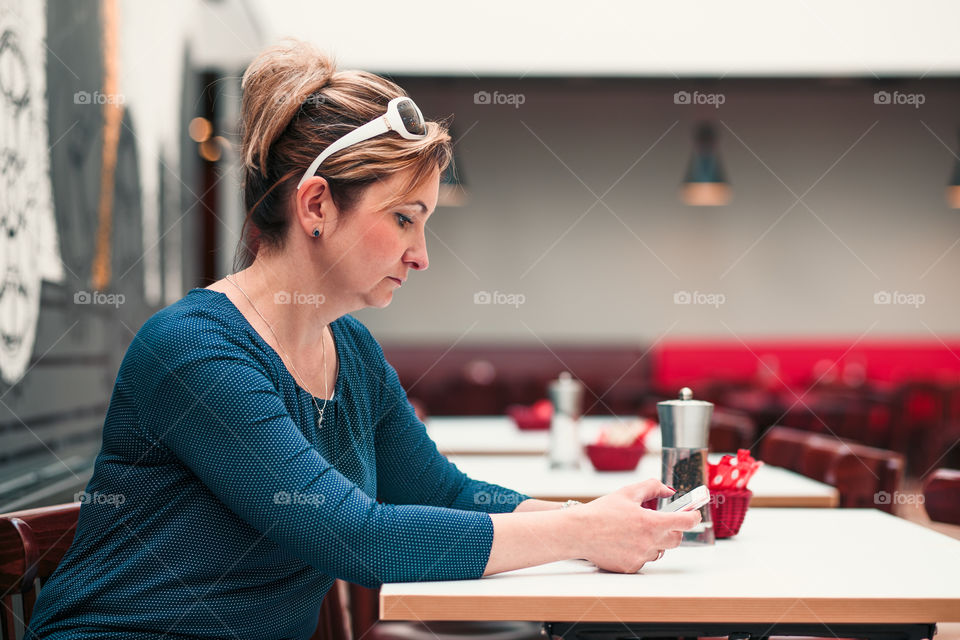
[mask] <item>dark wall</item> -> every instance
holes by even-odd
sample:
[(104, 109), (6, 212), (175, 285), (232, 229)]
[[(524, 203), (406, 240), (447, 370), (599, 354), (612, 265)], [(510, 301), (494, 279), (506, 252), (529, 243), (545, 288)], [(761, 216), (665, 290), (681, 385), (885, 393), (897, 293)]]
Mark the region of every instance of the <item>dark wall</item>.
[[(118, 141), (110, 233), (110, 279), (101, 293), (113, 295), (114, 304), (82, 303), (83, 295), (94, 290), (92, 279), (97, 236), (104, 135), (103, 109), (91, 104), (76, 104), (75, 92), (102, 90), (104, 81), (101, 14), (96, 0), (61, 0), (48, 2), (46, 70), (51, 173), (54, 209), (64, 273), (63, 282), (43, 282), (37, 335), (27, 373), (12, 386), (0, 383), (0, 512), (69, 500), (86, 484), (99, 445), (102, 426), (119, 363), (139, 326), (156, 310), (144, 300), (143, 232), (136, 126), (129, 111), (125, 111)], [(161, 224), (169, 221), (176, 198), (161, 197)], [(166, 180), (167, 188), (180, 188), (180, 180)]]

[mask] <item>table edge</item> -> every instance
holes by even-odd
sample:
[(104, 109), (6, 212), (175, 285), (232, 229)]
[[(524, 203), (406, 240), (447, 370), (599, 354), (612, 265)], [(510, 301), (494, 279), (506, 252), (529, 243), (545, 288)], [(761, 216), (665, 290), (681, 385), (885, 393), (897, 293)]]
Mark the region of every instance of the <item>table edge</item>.
[(915, 623), (960, 622), (960, 598), (830, 598), (772, 597), (768, 598), (700, 597), (693, 598), (560, 596), (556, 597), (452, 595), (386, 595), (380, 594), (380, 617), (384, 620), (483, 620), (555, 622), (644, 622), (785, 623)]

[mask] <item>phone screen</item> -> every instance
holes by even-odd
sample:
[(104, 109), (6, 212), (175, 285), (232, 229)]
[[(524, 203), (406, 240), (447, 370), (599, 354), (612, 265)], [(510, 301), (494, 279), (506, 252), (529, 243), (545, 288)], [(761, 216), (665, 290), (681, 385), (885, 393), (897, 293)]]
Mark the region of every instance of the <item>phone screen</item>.
[(709, 493), (705, 486), (701, 485), (687, 493), (665, 504), (660, 510), (667, 512), (687, 511), (699, 508), (709, 500)]

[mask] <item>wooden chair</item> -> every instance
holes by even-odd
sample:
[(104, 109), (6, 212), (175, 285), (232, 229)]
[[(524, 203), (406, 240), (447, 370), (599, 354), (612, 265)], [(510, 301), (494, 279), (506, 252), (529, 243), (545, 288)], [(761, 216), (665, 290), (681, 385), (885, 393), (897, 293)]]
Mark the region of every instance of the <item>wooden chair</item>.
[(350, 617), (349, 604), (349, 590), (352, 585), (341, 580), (336, 580), (324, 598), (316, 629), (310, 640), (354, 640), (354, 635)]
[(960, 470), (948, 469), (938, 469), (927, 476), (923, 484), (924, 505), (931, 520), (952, 524), (960, 525)]
[(765, 436), (761, 446), (760, 459), (770, 464), (787, 468), (837, 488), (840, 495), (840, 506), (876, 508), (889, 512), (893, 511), (894, 497), (901, 487), (905, 469), (904, 457), (899, 453), (850, 442), (831, 436), (778, 426), (771, 429)]
[(903, 456), (894, 452), (843, 441), (839, 439), (816, 434), (811, 434), (803, 446), (800, 472), (809, 477), (836, 487), (840, 495), (840, 506), (846, 507), (876, 508), (893, 513), (894, 497), (900, 489), (905, 466)]
[(748, 414), (740, 412), (719, 409), (715, 409), (711, 421), (709, 439), (709, 450), (716, 452), (725, 452), (734, 453), (739, 449), (748, 449), (753, 446), (756, 436), (756, 425)]
[(810, 478), (835, 486), (837, 485), (836, 471), (838, 465), (852, 455), (838, 440), (825, 438), (816, 434), (810, 433), (805, 441), (801, 444), (800, 461), (797, 471)]
[[(2, 606), (0, 613), (0, 639), (5, 640), (20, 640), (24, 635), (30, 620), (39, 590), (54, 571), (73, 542), (81, 504), (77, 502), (0, 514), (0, 583)], [(348, 589), (347, 584), (338, 580), (325, 597), (317, 628), (311, 640), (353, 640), (346, 596)]]
[(936, 463), (936, 458), (929, 458), (930, 450), (922, 444), (943, 430), (948, 420), (948, 413), (947, 409), (948, 393), (946, 389), (938, 384), (925, 382), (912, 382), (904, 385), (896, 395), (894, 417), (891, 423), (890, 438), (886, 446), (891, 449), (903, 453), (907, 458), (909, 471), (912, 475), (921, 476)]
[(768, 464), (781, 467), (799, 472), (804, 448), (813, 433), (782, 426), (774, 426), (767, 431), (762, 438), (759, 450), (760, 459)]
[(55, 569), (73, 541), (80, 507), (80, 502), (41, 508), (8, 513), (0, 515), (0, 588), (2, 592), (2, 611), (0, 615), (0, 630), (3, 640), (22, 639), (30, 619), (39, 589)]
[[(854, 458), (845, 460), (836, 470), (837, 484), (843, 506), (852, 507), (871, 507), (893, 513), (895, 504), (892, 498), (901, 491), (906, 465), (905, 457), (901, 453), (853, 443), (845, 443)], [(863, 469), (869, 469), (870, 473), (865, 473)]]

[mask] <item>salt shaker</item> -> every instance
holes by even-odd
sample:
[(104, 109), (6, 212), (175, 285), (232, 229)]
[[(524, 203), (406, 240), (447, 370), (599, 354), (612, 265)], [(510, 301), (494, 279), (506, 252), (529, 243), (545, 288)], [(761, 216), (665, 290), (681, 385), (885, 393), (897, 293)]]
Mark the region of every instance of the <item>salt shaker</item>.
[(548, 386), (549, 395), (553, 408), (550, 430), (549, 457), (550, 468), (576, 469), (580, 468), (581, 448), (577, 428), (580, 416), (583, 391), (583, 385), (573, 378), (569, 372), (564, 372)]

